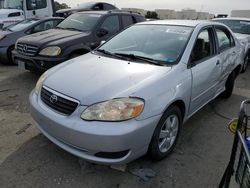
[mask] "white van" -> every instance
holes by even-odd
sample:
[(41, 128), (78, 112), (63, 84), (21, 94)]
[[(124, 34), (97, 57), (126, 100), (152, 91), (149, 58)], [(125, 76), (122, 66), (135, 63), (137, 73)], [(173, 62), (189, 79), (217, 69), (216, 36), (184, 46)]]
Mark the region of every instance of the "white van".
[(2, 28), (23, 20), (28, 18), (43, 17), (49, 17), (53, 16), (54, 12), (54, 0), (5, 0), (3, 9), (0, 9), (0, 28)]

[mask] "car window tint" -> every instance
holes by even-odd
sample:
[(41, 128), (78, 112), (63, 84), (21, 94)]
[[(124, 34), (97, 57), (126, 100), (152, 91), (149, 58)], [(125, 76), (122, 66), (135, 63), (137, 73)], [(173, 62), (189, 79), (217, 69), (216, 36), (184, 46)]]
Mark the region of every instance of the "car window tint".
[(122, 21), (124, 29), (125, 28), (135, 23), (133, 17), (128, 15), (124, 15), (123, 17), (122, 15)]
[(226, 49), (230, 48), (230, 46), (232, 46), (231, 42), (231, 38), (230, 34), (229, 34), (222, 30), (217, 28), (216, 30), (216, 34), (218, 39), (219, 50), (222, 51)]
[(115, 9), (115, 7), (109, 4), (104, 3), (104, 10), (110, 10)]
[(201, 60), (206, 58), (210, 56), (211, 56), (212, 52), (212, 44), (211, 40), (212, 40), (210, 36), (209, 31), (208, 29), (204, 30), (198, 35), (198, 36), (192, 51), (191, 56), (191, 60), (192, 62)]
[(32, 33), (35, 33), (43, 31), (50, 29), (52, 29), (54, 26), (54, 21), (52, 20), (48, 21), (47, 21), (40, 24), (34, 27)]
[(103, 29), (107, 30), (109, 34), (113, 34), (119, 31), (119, 17), (117, 16), (110, 16), (106, 18), (101, 26), (101, 29)]
[(47, 7), (47, 0), (27, 0), (27, 10), (40, 9), (42, 9)]

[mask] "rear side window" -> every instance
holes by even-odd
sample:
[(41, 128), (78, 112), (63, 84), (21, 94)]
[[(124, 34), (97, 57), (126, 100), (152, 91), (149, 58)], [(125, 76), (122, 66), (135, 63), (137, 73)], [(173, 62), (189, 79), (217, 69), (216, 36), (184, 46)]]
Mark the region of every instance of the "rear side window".
[(10, 17), (16, 17), (21, 16), (21, 13), (19, 12), (13, 12), (15, 13), (11, 13), (7, 16)]
[(47, 0), (27, 0), (27, 10), (42, 9), (47, 7)]
[(225, 50), (231, 47), (235, 46), (235, 43), (233, 38), (230, 33), (230, 32), (220, 28), (216, 28), (216, 33), (218, 40), (219, 50), (220, 52)]
[(123, 17), (122, 15), (122, 21), (124, 29), (125, 28), (135, 23), (134, 18), (132, 16), (128, 15), (124, 15)]

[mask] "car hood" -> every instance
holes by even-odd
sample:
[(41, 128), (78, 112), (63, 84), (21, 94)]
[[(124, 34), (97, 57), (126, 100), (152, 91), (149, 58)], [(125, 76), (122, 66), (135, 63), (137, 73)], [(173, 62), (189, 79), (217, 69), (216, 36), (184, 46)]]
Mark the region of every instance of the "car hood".
[(43, 84), (48, 87), (56, 91), (80, 101), (82, 105), (90, 105), (99, 102), (108, 100), (119, 97), (124, 97), (135, 96), (138, 88), (147, 86), (150, 82), (154, 81), (165, 73), (171, 70), (171, 67), (153, 65), (142, 63), (135, 63), (117, 59), (100, 56), (89, 53), (88, 54), (78, 57), (62, 64), (54, 68), (49, 71), (46, 79)]
[(69, 41), (89, 35), (89, 33), (85, 32), (73, 31), (69, 30), (55, 29), (51, 29), (49, 30), (48, 30), (34, 34), (21, 38), (18, 42), (32, 44), (36, 46), (39, 46), (48, 44), (55, 45)]

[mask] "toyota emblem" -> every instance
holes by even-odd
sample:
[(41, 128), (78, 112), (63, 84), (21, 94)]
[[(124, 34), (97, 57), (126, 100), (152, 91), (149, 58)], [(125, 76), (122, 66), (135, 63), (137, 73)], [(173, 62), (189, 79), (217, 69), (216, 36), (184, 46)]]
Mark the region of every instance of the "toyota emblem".
[(54, 94), (50, 96), (50, 102), (53, 104), (55, 104), (57, 101), (58, 100), (56, 95)]

